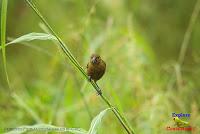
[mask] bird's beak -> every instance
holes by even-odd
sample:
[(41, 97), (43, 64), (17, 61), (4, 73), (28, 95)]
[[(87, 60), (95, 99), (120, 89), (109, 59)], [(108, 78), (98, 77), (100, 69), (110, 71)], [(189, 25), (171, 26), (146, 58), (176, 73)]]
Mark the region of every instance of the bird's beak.
[(91, 61), (94, 65), (96, 62), (96, 57), (93, 57), (91, 60)]

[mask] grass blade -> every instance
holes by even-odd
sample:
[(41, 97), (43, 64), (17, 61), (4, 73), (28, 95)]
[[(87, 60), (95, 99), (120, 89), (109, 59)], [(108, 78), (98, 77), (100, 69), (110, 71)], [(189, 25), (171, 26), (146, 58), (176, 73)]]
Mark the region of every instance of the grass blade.
[(101, 123), (103, 117), (106, 113), (107, 111), (111, 109), (112, 108), (108, 108), (102, 111), (92, 120), (89, 131), (88, 130), (88, 134), (96, 134), (99, 127)]
[(187, 48), (188, 48), (189, 42), (191, 38), (191, 33), (192, 35), (193, 28), (197, 20), (200, 10), (200, 0), (197, 0), (194, 8), (190, 19), (189, 24), (184, 35), (183, 41), (181, 45), (181, 50), (180, 50), (178, 62), (180, 65), (183, 64)]
[[(27, 3), (33, 10), (41, 20), (48, 28), (50, 31), (57, 39), (61, 48), (66, 55), (77, 69), (84, 75), (87, 80), (89, 80), (89, 78), (84, 70), (80, 65), (79, 63), (68, 48), (67, 47), (65, 44), (57, 34), (52, 28), (40, 12), (37, 8), (35, 4), (31, 1), (29, 0), (25, 0)], [(116, 117), (121, 124), (124, 128), (128, 134), (134, 134), (133, 130), (132, 129), (127, 122), (124, 122), (123, 118), (125, 118), (120, 112), (116, 112), (118, 111), (112, 109), (113, 112)], [(109, 108), (113, 108), (113, 106), (107, 98), (102, 94), (99, 95), (103, 101), (107, 104)], [(98, 85), (93, 81), (90, 82), (91, 84), (98, 93), (100, 89)]]
[(44, 33), (30, 33), (25, 35), (24, 35), (18, 38), (17, 38), (14, 40), (8, 43), (7, 44), (7, 45), (16, 43), (25, 42), (25, 41), (28, 42), (26, 41), (39, 40), (57, 40), (53, 35)]
[[(81, 88), (81, 89), (78, 90), (84, 103), (86, 109), (89, 116), (90, 120), (92, 120), (92, 113), (89, 107), (89, 105), (85, 98), (85, 96), (83, 92), (83, 89), (86, 87), (87, 81), (84, 81), (84, 83)], [(39, 23), (40, 28), (45, 32), (47, 33), (51, 33), (50, 32), (47, 26), (42, 23)], [(58, 42), (53, 41), (54, 44), (59, 46)]]
[(2, 0), (1, 15), (1, 44), (2, 50), (3, 64), (5, 72), (7, 82), (9, 87), (10, 87), (9, 79), (7, 71), (6, 58), (6, 46), (5, 48), (6, 44), (6, 25), (7, 11), (7, 7), (8, 1), (6, 0)]

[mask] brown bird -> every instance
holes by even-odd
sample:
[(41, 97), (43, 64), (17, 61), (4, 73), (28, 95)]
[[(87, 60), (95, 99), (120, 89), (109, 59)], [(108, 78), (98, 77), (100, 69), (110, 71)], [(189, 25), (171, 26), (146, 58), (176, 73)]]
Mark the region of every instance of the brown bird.
[[(88, 64), (87, 65), (87, 74), (89, 77), (90, 81), (93, 80), (94, 80), (95, 84), (104, 74), (106, 69), (106, 63), (102, 60), (100, 56), (96, 54), (92, 54), (90, 58), (90, 60)], [(99, 93), (101, 93), (100, 91)]]

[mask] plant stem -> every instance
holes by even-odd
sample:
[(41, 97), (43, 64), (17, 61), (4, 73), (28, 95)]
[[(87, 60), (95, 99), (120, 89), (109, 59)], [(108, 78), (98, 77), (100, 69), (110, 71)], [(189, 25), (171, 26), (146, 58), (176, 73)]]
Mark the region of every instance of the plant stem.
[[(84, 81), (84, 85), (83, 83), (81, 90), (80, 88), (78, 91), (80, 94), (86, 109), (90, 119), (92, 121), (93, 118), (92, 113), (90, 109), (86, 99), (85, 98), (83, 91), (83, 90), (85, 87), (87, 83), (87, 81)], [(41, 25), (40, 23), (40, 28), (45, 32), (51, 34), (51, 33), (47, 27), (47, 26), (42, 23)], [(59, 43), (57, 41), (53, 40), (54, 44), (56, 45)]]
[(200, 0), (197, 0), (192, 13), (187, 29), (184, 35), (183, 41), (181, 45), (181, 48), (179, 56), (178, 62), (180, 65), (181, 66), (183, 64), (187, 48), (188, 48), (189, 43), (193, 29), (194, 26), (199, 14), (200, 10)]
[(116, 108), (112, 106), (112, 105), (103, 94), (100, 95), (101, 97), (112, 110), (114, 114), (120, 122), (124, 128), (127, 132), (128, 134), (132, 134), (134, 133), (130, 133), (129, 127), (126, 125), (120, 115), (120, 114), (117, 113)]
[(2, 0), (1, 4), (2, 8), (1, 6), (1, 14), (0, 12), (1, 19), (0, 17), (1, 22), (0, 22), (1, 24), (0, 29), (1, 29), (0, 33), (2, 53), (3, 68), (4, 68), (6, 79), (9, 89), (10, 91), (10, 83), (7, 70), (6, 57), (6, 24), (7, 14), (7, 10), (8, 0)]
[[(51, 32), (57, 39), (61, 48), (63, 51), (67, 56), (76, 68), (84, 75), (87, 80), (89, 80), (89, 78), (86, 73), (75, 58), (74, 57), (70, 51), (65, 44), (59, 37), (48, 23), (39, 11), (32, 1), (26, 0), (25, 0), (28, 4), (34, 11), (37, 15), (42, 21), (49, 29)], [(111, 108), (114, 114), (117, 118), (128, 134), (134, 134), (133, 130), (131, 128), (119, 111), (114, 107), (113, 106), (103, 94), (100, 94), (100, 96), (104, 102), (108, 105), (109, 108)], [(93, 81), (90, 82), (94, 88), (98, 93), (99, 90), (99, 86)]]

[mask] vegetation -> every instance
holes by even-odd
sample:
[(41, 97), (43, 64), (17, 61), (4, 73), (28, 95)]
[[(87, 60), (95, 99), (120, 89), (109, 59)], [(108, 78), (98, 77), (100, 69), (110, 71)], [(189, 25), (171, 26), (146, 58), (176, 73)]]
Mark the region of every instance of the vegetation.
[[(199, 133), (200, 119), (199, 74), (200, 76), (199, 59), (200, 55), (199, 51), (199, 22), (200, 0), (182, 1), (160, 1), (142, 0), (144, 1), (116, 0), (117, 1), (98, 0), (94, 1), (90, 0), (85, 1), (81, 0), (41, 1), (34, 1), (35, 5), (29, 0), (13, 1), (1, 0), (1, 44), (0, 49), (2, 53), (0, 59), (0, 106), (2, 110), (0, 110), (0, 127), (5, 133), (5, 129), (18, 127), (25, 128), (36, 128), (57, 129), (66, 128), (65, 132), (77, 133), (81, 134), (86, 133), (94, 134), (98, 132), (103, 134), (140, 133), (177, 133), (173, 131), (167, 131), (165, 127), (174, 126), (172, 113), (190, 113), (192, 117), (184, 119), (193, 127), (196, 127), (194, 133)], [(85, 73), (87, 63), (92, 53), (99, 53), (108, 66), (105, 74), (102, 79), (98, 81), (98, 85), (93, 82), (88, 82), (88, 77)], [(10, 133), (33, 133), (33, 131), (18, 131), (10, 129)], [(99, 86), (102, 89), (103, 95), (96, 95)], [(37, 133), (45, 133), (41, 131)], [(49, 133), (57, 133), (53, 131)]]

